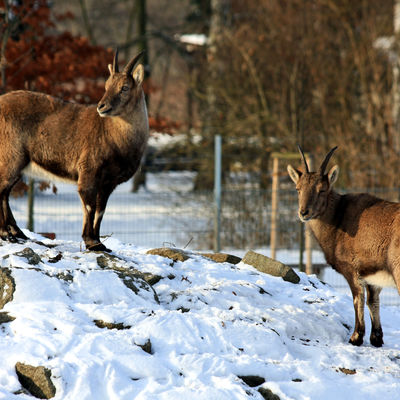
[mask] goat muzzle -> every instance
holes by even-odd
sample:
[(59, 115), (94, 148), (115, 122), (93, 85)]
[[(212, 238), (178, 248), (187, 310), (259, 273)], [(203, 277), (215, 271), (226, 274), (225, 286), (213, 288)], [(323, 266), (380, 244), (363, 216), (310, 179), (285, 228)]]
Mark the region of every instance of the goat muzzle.
[(311, 219), (312, 218), (312, 214), (308, 208), (306, 209), (299, 209), (299, 212), (298, 212), (300, 220), (303, 222), (305, 222)]
[(112, 107), (107, 105), (106, 103), (99, 103), (97, 109), (97, 111), (101, 117), (107, 116), (112, 110)]

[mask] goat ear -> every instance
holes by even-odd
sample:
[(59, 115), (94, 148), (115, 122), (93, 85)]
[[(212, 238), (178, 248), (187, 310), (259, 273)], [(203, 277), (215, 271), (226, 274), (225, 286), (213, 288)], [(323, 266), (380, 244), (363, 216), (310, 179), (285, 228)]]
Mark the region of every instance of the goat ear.
[(288, 173), (290, 177), (296, 185), (302, 173), (298, 170), (294, 168), (290, 165), (288, 165), (287, 168)]
[(338, 165), (334, 165), (330, 170), (328, 174), (328, 180), (330, 185), (332, 186), (336, 181), (338, 177), (339, 171), (339, 167)]
[(144, 68), (142, 64), (139, 64), (134, 70), (132, 74), (133, 77), (138, 86), (139, 85), (143, 82), (144, 76)]

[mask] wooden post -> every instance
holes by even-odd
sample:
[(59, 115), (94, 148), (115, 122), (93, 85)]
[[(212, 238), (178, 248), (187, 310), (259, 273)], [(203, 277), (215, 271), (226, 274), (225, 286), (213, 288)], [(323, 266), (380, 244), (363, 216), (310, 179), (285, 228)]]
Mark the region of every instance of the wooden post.
[(304, 263), (304, 257), (305, 237), (305, 228), (304, 224), (300, 221), (298, 222), (299, 228), (299, 260), (298, 265), (300, 272), (305, 272)]
[[(312, 259), (312, 242), (313, 238), (312, 233), (307, 223), (305, 225), (305, 240), (306, 262), (306, 268), (305, 270), (306, 274), (312, 274), (313, 272)], [(313, 169), (313, 158), (311, 155), (307, 155), (307, 161), (310, 171), (314, 170)]]
[(270, 237), (270, 254), (271, 258), (276, 258), (277, 238), (277, 227), (278, 207), (279, 185), (279, 158), (274, 155), (273, 160), (272, 188), (271, 213), (271, 225), (270, 230), (271, 228)]
[(308, 224), (306, 224), (305, 229), (305, 241), (306, 261), (306, 266), (305, 270), (306, 274), (312, 274), (313, 272), (312, 259), (312, 234)]
[[(272, 185), (271, 212), (270, 239), (270, 254), (271, 258), (275, 258), (278, 244), (278, 213), (279, 191), (279, 160), (284, 160), (288, 161), (297, 160), (301, 157), (298, 153), (272, 153), (271, 157), (273, 160)], [(312, 235), (307, 225), (299, 222), (300, 230), (300, 241), (299, 264), (300, 270), (309, 274), (313, 273), (312, 262), (312, 242), (313, 240)], [(313, 159), (306, 153), (307, 162), (311, 170), (313, 167)], [(303, 256), (304, 249), (306, 254), (306, 264), (304, 269)]]
[(398, 42), (400, 31), (400, 0), (395, 0), (394, 3), (393, 25), (394, 29), (395, 47), (391, 47), (390, 52), (391, 57), (395, 58), (392, 64), (392, 109), (393, 125), (393, 129), (396, 134), (394, 135), (393, 146), (396, 152), (399, 153), (400, 151), (400, 139), (398, 134), (399, 130), (400, 122), (400, 95), (399, 91), (400, 85), (400, 56), (398, 50)]

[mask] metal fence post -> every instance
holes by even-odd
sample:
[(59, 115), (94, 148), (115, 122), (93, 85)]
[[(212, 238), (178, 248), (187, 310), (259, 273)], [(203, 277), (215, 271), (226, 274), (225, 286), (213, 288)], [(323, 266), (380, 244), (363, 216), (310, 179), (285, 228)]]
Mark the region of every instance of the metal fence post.
[(222, 157), (222, 152), (221, 135), (215, 135), (215, 143), (214, 166), (214, 201), (215, 205), (214, 222), (214, 251), (218, 253), (221, 249), (220, 235), (221, 227), (221, 191)]

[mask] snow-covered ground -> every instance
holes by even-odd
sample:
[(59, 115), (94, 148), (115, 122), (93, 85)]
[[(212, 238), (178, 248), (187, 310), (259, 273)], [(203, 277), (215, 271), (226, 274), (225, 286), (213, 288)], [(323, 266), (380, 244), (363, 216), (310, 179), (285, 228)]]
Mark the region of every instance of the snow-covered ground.
[[(115, 236), (120, 240), (141, 247), (175, 246), (206, 250), (212, 246), (211, 234), (213, 230), (211, 223), (213, 216), (212, 198), (199, 195), (181, 197), (178, 193), (190, 193), (193, 188), (194, 172), (169, 172), (162, 173), (149, 173), (147, 177), (147, 190), (141, 190), (136, 194), (131, 193), (131, 182), (119, 186), (110, 198), (102, 224), (101, 234)], [(35, 201), (35, 232), (51, 232), (56, 234), (58, 239), (81, 241), (82, 210), (80, 201), (75, 186), (61, 183), (57, 183), (58, 194), (54, 195), (51, 190), (37, 193)], [(330, 268), (326, 268), (320, 278), (344, 293), (349, 293), (348, 285), (342, 276)], [(27, 227), (27, 198), (11, 199), (11, 206), (20, 227)], [(285, 249), (277, 252), (277, 259), (285, 263), (295, 265), (299, 260), (299, 250)], [(381, 303), (389, 305), (400, 305), (400, 299), (396, 290), (388, 288), (381, 293)], [(321, 252), (313, 251), (313, 263), (324, 263), (324, 258)], [(237, 249), (227, 248), (223, 250), (242, 257), (248, 249)], [(256, 250), (268, 256), (270, 255), (269, 247), (265, 246)], [(293, 229), (299, 229), (295, 223)]]
[[(354, 317), (352, 299), (315, 279), (300, 273), (301, 280), (298, 285), (261, 273), (243, 262), (235, 266), (228, 263), (219, 264), (196, 254), (183, 262), (146, 254), (146, 248), (124, 244), (113, 237), (107, 240), (107, 246), (113, 250), (117, 271), (104, 269), (98, 259), (101, 254), (80, 251), (80, 242), (43, 240), (45, 244), (57, 244), (53, 249), (31, 241), (24, 244), (3, 244), (0, 248), (2, 267), (11, 269), (16, 288), (13, 298), (4, 308), (16, 320), (0, 325), (0, 400), (32, 399), (28, 394), (15, 394), (21, 387), (15, 372), (15, 363), (20, 362), (36, 366), (44, 366), (52, 371), (52, 380), (57, 390), (55, 399), (138, 400), (205, 400), (262, 399), (257, 387), (252, 388), (243, 381), (242, 377), (257, 376), (266, 380), (260, 387), (269, 389), (281, 399), (367, 400), (400, 398), (400, 316), (395, 307), (381, 307), (385, 346), (377, 349), (369, 345), (367, 333), (366, 344), (358, 348), (348, 344)], [(162, 277), (153, 287), (158, 297), (146, 286), (135, 293), (122, 282), (117, 270), (133, 268)], [(28, 246), (42, 258), (40, 263), (32, 265), (18, 253)], [(95, 320), (118, 324), (126, 329), (109, 329), (96, 326)], [(141, 346), (151, 342), (151, 351), (146, 353)]]

